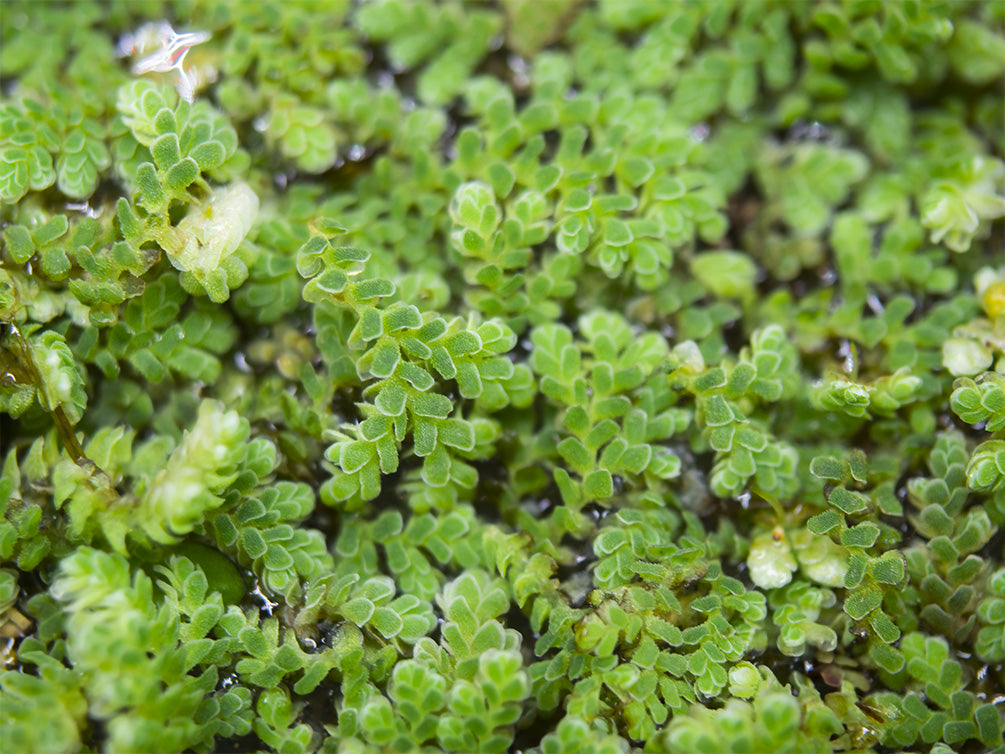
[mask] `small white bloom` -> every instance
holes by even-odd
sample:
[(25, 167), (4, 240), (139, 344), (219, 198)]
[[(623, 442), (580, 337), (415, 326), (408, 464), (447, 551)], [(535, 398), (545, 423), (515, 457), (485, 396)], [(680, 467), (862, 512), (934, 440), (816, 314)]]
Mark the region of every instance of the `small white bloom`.
[(976, 273), (973, 278), (974, 286), (978, 297), (982, 297), (989, 287), (998, 283), (1005, 282), (1005, 266), (996, 269), (989, 266), (985, 266)]
[(119, 56), (140, 53), (159, 44), (158, 50), (133, 64), (132, 71), (135, 76), (149, 72), (165, 72), (176, 71), (179, 79), (176, 85), (180, 95), (189, 102), (193, 100), (195, 88), (199, 80), (196, 74), (184, 70), (184, 59), (189, 49), (210, 39), (211, 35), (203, 31), (179, 34), (166, 22), (143, 25), (135, 34), (126, 34), (120, 41), (118, 48)]
[(686, 340), (675, 345), (671, 353), (672, 358), (683, 368), (694, 374), (699, 374), (705, 370), (705, 363), (701, 352), (697, 344), (692, 340)]
[(216, 190), (208, 203), (193, 210), (178, 224), (177, 229), (183, 245), (180, 251), (169, 255), (171, 263), (179, 270), (191, 272), (201, 276), (216, 270), (225, 259), (236, 250), (251, 228), (257, 215), (259, 204), (257, 195), (244, 183), (236, 183)]
[(789, 543), (784, 531), (777, 526), (773, 531), (761, 534), (752, 541), (747, 561), (751, 579), (755, 585), (763, 589), (775, 589), (789, 584), (797, 565), (790, 549)]
[(943, 343), (943, 365), (955, 376), (971, 376), (976, 375), (988, 369), (992, 363), (992, 355), (988, 348), (973, 340), (965, 338), (950, 338)]
[(729, 670), (729, 690), (732, 695), (744, 699), (749, 699), (755, 696), (762, 683), (762, 678), (758, 670), (752, 663), (744, 661), (737, 664)]

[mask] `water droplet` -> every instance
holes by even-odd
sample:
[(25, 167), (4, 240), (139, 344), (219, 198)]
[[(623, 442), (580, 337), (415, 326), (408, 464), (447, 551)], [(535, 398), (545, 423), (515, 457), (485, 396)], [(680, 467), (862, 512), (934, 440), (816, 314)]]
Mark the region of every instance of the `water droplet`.
[(2, 650), (0, 650), (0, 667), (8, 667), (16, 665), (16, 654), (14, 651), (14, 645), (15, 641), (13, 637), (9, 637), (5, 642)]
[(838, 354), (843, 360), (842, 369), (847, 373), (852, 375), (855, 371), (855, 353), (847, 339), (843, 339), (838, 350)]
[(83, 213), (89, 217), (94, 218), (98, 217), (101, 213), (94, 209), (93, 209), (87, 201), (77, 203), (66, 203), (64, 206), (66, 210), (70, 211)]
[(357, 162), (363, 159), (366, 155), (366, 147), (360, 144), (353, 144), (349, 149), (348, 154), (348, 158), (350, 161)]
[(833, 285), (837, 278), (836, 272), (828, 266), (827, 267), (823, 267), (818, 270), (818, 276), (822, 284), (826, 286)]
[(788, 133), (788, 139), (791, 141), (804, 142), (821, 142), (829, 140), (832, 135), (830, 129), (819, 121), (814, 121), (809, 123), (803, 122), (796, 122), (790, 129)]
[(252, 123), (253, 128), (258, 132), (263, 133), (267, 130), (268, 124), (268, 119), (263, 115), (254, 119)]
[(512, 54), (507, 57), (507, 63), (513, 75), (512, 78), (514, 85), (520, 88), (527, 87), (530, 83), (529, 68), (526, 60), (518, 55)]
[(711, 130), (709, 125), (705, 123), (700, 123), (690, 128), (689, 135), (692, 140), (698, 142), (702, 142), (709, 137)]

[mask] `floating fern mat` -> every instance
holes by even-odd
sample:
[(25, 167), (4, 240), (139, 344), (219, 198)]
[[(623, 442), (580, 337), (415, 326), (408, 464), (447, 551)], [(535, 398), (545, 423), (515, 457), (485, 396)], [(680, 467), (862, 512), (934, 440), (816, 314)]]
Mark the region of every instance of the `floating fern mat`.
[(160, 752), (646, 754), (1005, 751), (1005, 7), (1001, 0), (255, 0), (82, 0), (67, 3), (6, 0), (0, 12), (0, 748), (12, 754)]

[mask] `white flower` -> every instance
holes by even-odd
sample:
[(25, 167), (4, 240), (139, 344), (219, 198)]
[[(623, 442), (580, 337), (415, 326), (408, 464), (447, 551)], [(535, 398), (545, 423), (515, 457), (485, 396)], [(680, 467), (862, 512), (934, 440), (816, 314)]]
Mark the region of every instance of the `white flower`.
[(744, 661), (737, 664), (729, 670), (729, 692), (738, 698), (749, 699), (755, 695), (762, 684), (763, 680), (758, 670), (752, 663)]
[(235, 183), (215, 191), (208, 203), (193, 210), (179, 223), (177, 230), (183, 246), (180, 251), (169, 255), (170, 261), (177, 269), (194, 273), (200, 277), (219, 268), (222, 262), (237, 249), (252, 226), (257, 215), (259, 204), (257, 195), (244, 183)]
[(791, 552), (788, 540), (783, 529), (776, 527), (773, 531), (761, 534), (752, 541), (747, 561), (751, 579), (756, 586), (765, 589), (772, 589), (784, 586), (790, 582), (797, 565)]
[(950, 338), (943, 343), (943, 365), (955, 376), (971, 376), (979, 374), (989, 368), (992, 363), (992, 356), (990, 350), (981, 344), (973, 340), (965, 338)]
[(176, 86), (181, 96), (190, 103), (193, 99), (197, 76), (183, 69), (185, 57), (189, 49), (210, 39), (211, 35), (203, 31), (179, 34), (166, 22), (145, 24), (134, 34), (127, 34), (119, 41), (118, 52), (120, 56), (139, 53), (156, 45), (161, 45), (154, 53), (136, 62), (132, 68), (133, 75), (138, 75), (149, 72), (168, 72), (173, 70), (178, 73), (179, 80)]

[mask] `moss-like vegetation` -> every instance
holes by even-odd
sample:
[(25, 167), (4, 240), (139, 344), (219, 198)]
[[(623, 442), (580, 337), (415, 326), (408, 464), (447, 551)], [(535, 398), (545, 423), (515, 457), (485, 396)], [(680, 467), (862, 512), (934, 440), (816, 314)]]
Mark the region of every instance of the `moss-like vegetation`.
[(0, 8), (0, 735), (5, 752), (597, 752), (1002, 752), (1005, 603), (1005, 3), (987, 0), (662, 0), (334, 1), (102, 0), (58, 3), (8, 0)]

